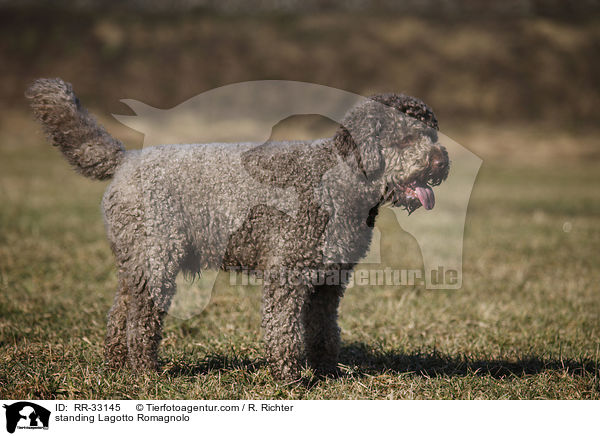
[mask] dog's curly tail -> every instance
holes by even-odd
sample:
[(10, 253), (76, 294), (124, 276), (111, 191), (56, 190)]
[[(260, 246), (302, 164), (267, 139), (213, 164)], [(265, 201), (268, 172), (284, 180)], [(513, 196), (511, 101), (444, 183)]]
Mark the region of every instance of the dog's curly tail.
[(121, 142), (111, 136), (80, 104), (69, 83), (56, 79), (37, 79), (24, 94), (29, 100), (36, 118), (43, 126), (53, 145), (58, 147), (70, 163), (83, 175), (94, 179), (103, 180), (112, 177), (125, 156), (125, 150)]

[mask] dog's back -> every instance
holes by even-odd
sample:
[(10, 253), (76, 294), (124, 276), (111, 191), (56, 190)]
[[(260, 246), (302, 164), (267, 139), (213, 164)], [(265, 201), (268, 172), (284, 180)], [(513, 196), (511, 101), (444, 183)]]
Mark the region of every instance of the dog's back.
[[(281, 187), (267, 181), (261, 181), (249, 172), (244, 154), (260, 145), (253, 143), (227, 144), (205, 144), (164, 145), (127, 152), (103, 198), (103, 208), (109, 239), (117, 244), (123, 236), (121, 229), (126, 221), (133, 221), (149, 238), (178, 238), (187, 249), (194, 250), (198, 263), (197, 268), (219, 268), (231, 234), (241, 227), (254, 207), (260, 205), (271, 207), (294, 217), (298, 210), (298, 194), (294, 186)], [(279, 143), (278, 147), (281, 154), (294, 146), (289, 143)]]

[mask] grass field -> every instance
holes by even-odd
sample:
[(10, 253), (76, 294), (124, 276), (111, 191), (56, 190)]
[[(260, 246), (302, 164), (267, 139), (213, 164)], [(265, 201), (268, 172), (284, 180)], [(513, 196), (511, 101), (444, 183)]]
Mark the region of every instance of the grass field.
[[(414, 287), (351, 288), (341, 306), (342, 337), (341, 378), (318, 379), (307, 371), (301, 383), (280, 384), (271, 377), (263, 362), (260, 338), (260, 291), (249, 287), (217, 288), (207, 309), (187, 321), (168, 317), (161, 355), (163, 370), (155, 375), (105, 371), (101, 362), (106, 313), (117, 285), (114, 264), (104, 233), (98, 204), (106, 184), (88, 181), (73, 172), (54, 149), (44, 143), (35, 126), (17, 114), (3, 123), (0, 153), (0, 398), (75, 399), (125, 398), (234, 399), (266, 398), (281, 399), (540, 399), (599, 399), (600, 309), (598, 247), (600, 243), (598, 190), (600, 179), (596, 161), (589, 159), (593, 139), (548, 131), (536, 135), (508, 127), (497, 142), (508, 143), (516, 150), (512, 161), (500, 158), (499, 146), (482, 141), (492, 131), (457, 132), (455, 139), (481, 153), (484, 163), (473, 192), (465, 232), (464, 287), (457, 291), (429, 291)], [(528, 150), (545, 150), (545, 160), (527, 159)], [(572, 152), (554, 156), (546, 151), (566, 147)]]

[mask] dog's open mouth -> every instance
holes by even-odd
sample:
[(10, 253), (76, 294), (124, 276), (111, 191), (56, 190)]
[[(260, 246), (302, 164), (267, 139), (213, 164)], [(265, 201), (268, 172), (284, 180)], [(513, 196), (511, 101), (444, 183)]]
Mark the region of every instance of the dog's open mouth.
[(435, 205), (435, 197), (434, 193), (432, 189), (429, 185), (425, 184), (418, 184), (414, 182), (409, 185), (405, 187), (405, 194), (407, 199), (410, 200), (418, 199), (423, 207), (427, 210), (431, 210)]
[(427, 210), (431, 210), (435, 205), (435, 196), (432, 188), (428, 183), (414, 181), (413, 182), (395, 187), (394, 189), (389, 189), (384, 197), (384, 201), (396, 207), (404, 207), (410, 214), (420, 207), (422, 206)]

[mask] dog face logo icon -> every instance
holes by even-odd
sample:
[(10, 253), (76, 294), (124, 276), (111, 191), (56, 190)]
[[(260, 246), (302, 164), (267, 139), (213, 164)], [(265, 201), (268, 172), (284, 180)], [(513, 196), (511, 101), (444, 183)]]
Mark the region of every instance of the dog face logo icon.
[(24, 401), (20, 402), (17, 402), (10, 405), (4, 405), (6, 417), (6, 428), (9, 433), (14, 433), (16, 429), (48, 429), (50, 416), (51, 412), (43, 407), (33, 403)]

